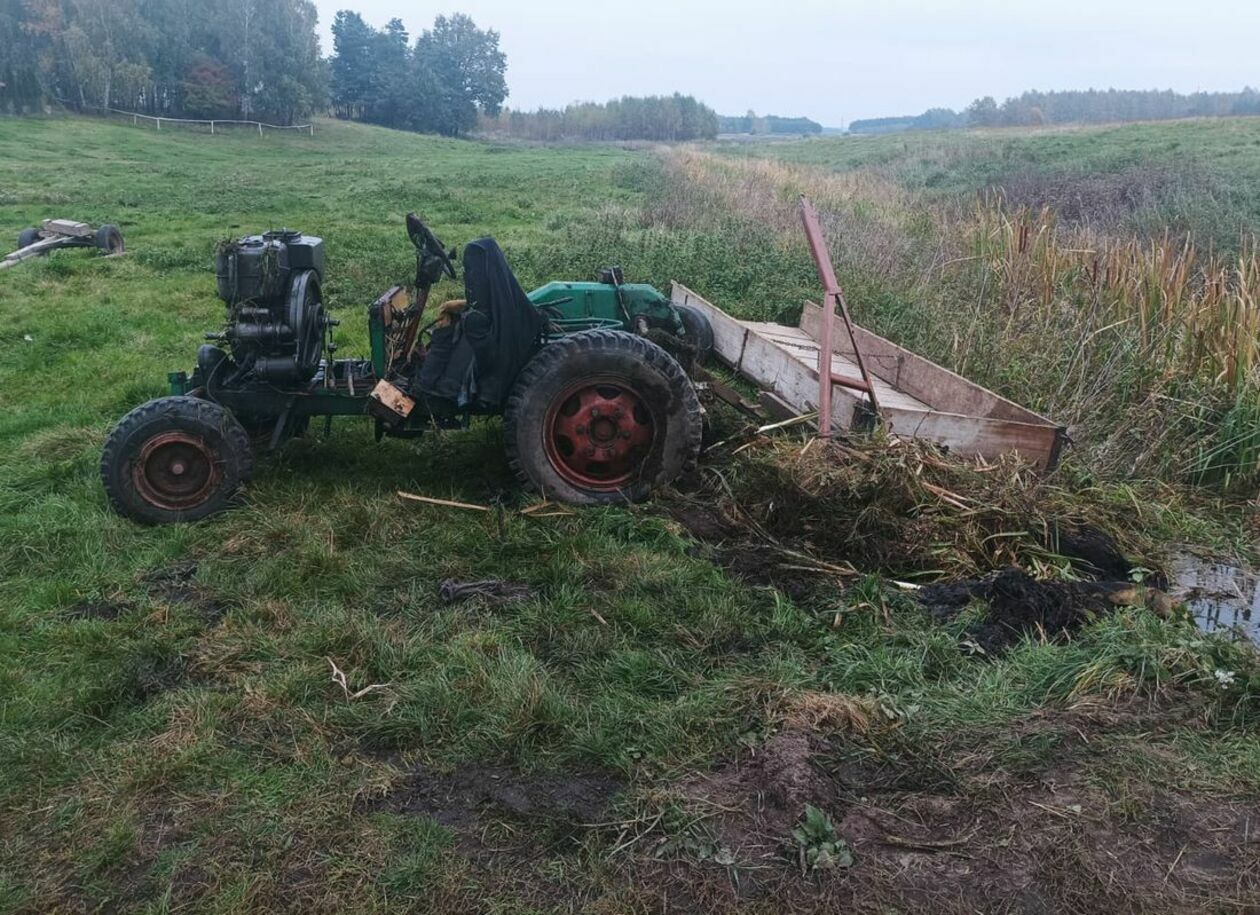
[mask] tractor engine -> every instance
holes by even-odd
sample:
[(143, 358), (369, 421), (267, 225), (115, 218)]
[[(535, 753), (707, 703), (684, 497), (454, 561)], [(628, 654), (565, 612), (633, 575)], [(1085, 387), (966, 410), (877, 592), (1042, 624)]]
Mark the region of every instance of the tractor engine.
[(284, 229), (220, 244), (215, 261), (218, 296), (227, 304), (227, 323), (223, 332), (206, 337), (227, 344), (238, 368), (274, 385), (308, 382), (318, 370), (328, 327), (336, 323), (325, 314), (320, 287), (324, 270), (323, 239)]

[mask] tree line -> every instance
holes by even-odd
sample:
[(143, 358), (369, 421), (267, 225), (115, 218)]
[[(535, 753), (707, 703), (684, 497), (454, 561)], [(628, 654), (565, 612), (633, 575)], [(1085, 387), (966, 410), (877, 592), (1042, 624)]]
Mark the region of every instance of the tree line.
[(806, 117), (786, 117), (771, 115), (759, 116), (750, 109), (744, 116), (719, 116), (719, 133), (761, 135), (795, 135), (818, 134), (823, 131), (822, 125)]
[(58, 103), (85, 110), (109, 108), (175, 118), (252, 119), (287, 124), (328, 109), (338, 117), (416, 131), (460, 136), (478, 127), (528, 139), (687, 140), (716, 136), (718, 115), (689, 95), (626, 97), (605, 103), (576, 103), (561, 109), (504, 112), (506, 60), (496, 30), (479, 28), (467, 15), (438, 16), (414, 41), (398, 18), (377, 29), (352, 10), (338, 11), (332, 24), (333, 54), (322, 58), (316, 31), (317, 13), (311, 0), (25, 0), (0, 0), (0, 113), (34, 113)]
[(849, 130), (855, 133), (876, 133), (906, 130), (970, 127), (1026, 126), (1106, 123), (1203, 117), (1222, 117), (1260, 114), (1260, 91), (1248, 87), (1239, 92), (1199, 92), (1184, 94), (1168, 90), (1106, 90), (1028, 91), (999, 103), (991, 95), (977, 99), (962, 112), (944, 108), (931, 109), (917, 116), (868, 119), (851, 122)]
[(495, 32), (479, 30), (466, 15), (442, 16), (412, 44), (399, 19), (378, 30), (368, 26), (356, 12), (340, 11), (334, 23), (334, 55), (322, 59), (316, 31), (317, 13), (311, 0), (21, 0), (0, 0), (0, 113), (33, 113), (55, 102), (84, 110), (115, 109), (175, 118), (252, 119), (288, 124), (332, 106), (336, 115), (407, 129), (458, 135), (474, 127), (480, 112), (495, 113), (506, 94), (504, 58)]
[(171, 117), (246, 118), (289, 123), (324, 105), (326, 78), (315, 30), (318, 15), (311, 0), (216, 0), (214, 4), (189, 0), (0, 0), (0, 111), (19, 113), (39, 111), (53, 99), (81, 108), (115, 108)]
[(551, 142), (565, 140), (624, 140), (681, 141), (712, 138), (718, 133), (718, 116), (713, 110), (689, 95), (675, 94), (667, 96), (624, 97), (603, 103), (585, 102), (571, 104), (562, 109), (541, 108), (535, 111), (507, 110), (482, 119), (481, 128), (483, 132), (536, 141)]
[(432, 28), (425, 31), (412, 43), (400, 19), (393, 19), (381, 30), (368, 25), (357, 12), (338, 11), (332, 26), (334, 53), (331, 59), (331, 100), (335, 116), (397, 128), (451, 135), (466, 133), (476, 126), (479, 115), (497, 116), (506, 95), (506, 57), (499, 48), (499, 35), (493, 30), (482, 30), (466, 15), (438, 16)]

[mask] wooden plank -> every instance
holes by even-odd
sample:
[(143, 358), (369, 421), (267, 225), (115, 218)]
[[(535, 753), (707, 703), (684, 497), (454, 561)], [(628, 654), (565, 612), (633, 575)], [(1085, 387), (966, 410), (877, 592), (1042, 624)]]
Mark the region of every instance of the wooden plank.
[[(786, 348), (794, 356), (812, 368), (818, 365), (819, 344), (799, 328), (756, 322), (742, 322), (744, 326)], [(910, 409), (931, 410), (930, 405), (894, 387), (873, 373), (876, 395), (880, 403)], [(844, 355), (836, 353), (833, 358), (832, 373), (854, 383), (861, 382), (860, 368)]]
[(0, 262), (0, 269), (5, 269), (11, 267), (24, 260), (38, 256), (50, 250), (67, 245), (66, 239), (59, 237), (40, 239), (30, 245), (7, 254)]
[(43, 221), (42, 226), (44, 230), (63, 236), (81, 238), (86, 238), (94, 235), (94, 230), (89, 224), (63, 219), (48, 219)]
[(1061, 430), (1057, 427), (1040, 423), (1024, 423), (988, 417), (979, 417), (936, 411), (904, 410), (897, 407), (887, 407), (881, 404), (881, 418), (890, 433), (900, 438), (930, 441), (947, 448), (950, 453), (966, 457), (982, 457), (992, 460), (1005, 453), (1017, 453), (1025, 460), (1044, 470), (1052, 469), (1058, 458)]
[[(816, 411), (819, 388), (817, 371), (781, 345), (757, 332), (754, 328), (733, 318), (681, 284), (674, 282), (671, 286), (671, 301), (678, 304), (690, 304), (700, 309), (708, 317), (714, 333), (714, 354), (723, 362), (758, 385), (770, 391), (791, 406), (798, 415)], [(832, 418), (839, 428), (848, 430), (860, 417), (855, 408), (866, 399), (855, 397), (853, 393), (833, 384)]]
[(776, 421), (784, 421), (800, 415), (792, 406), (770, 391), (762, 391), (759, 396), (758, 401), (760, 405), (770, 418)]
[[(940, 411), (962, 415), (993, 418), (1058, 427), (1050, 420), (996, 394), (981, 386), (858, 325), (854, 325), (855, 336), (871, 371), (900, 390)], [(801, 316), (800, 328), (812, 338), (816, 337), (822, 309), (812, 302), (806, 302)], [(851, 353), (849, 341), (845, 339), (836, 342), (836, 351), (847, 358)]]

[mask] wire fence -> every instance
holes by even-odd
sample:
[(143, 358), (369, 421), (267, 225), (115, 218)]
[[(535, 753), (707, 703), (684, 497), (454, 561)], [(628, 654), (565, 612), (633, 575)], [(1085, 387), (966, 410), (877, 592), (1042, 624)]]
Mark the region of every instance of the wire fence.
[(86, 110), (99, 112), (106, 117), (116, 115), (131, 118), (133, 125), (140, 126), (152, 122), (158, 131), (162, 130), (164, 123), (169, 128), (183, 129), (187, 127), (208, 126), (210, 134), (216, 134), (216, 126), (220, 129), (256, 129), (261, 137), (265, 130), (286, 131), (304, 131), (313, 137), (314, 129), (313, 124), (289, 125), (275, 125), (252, 120), (226, 119), (190, 119), (148, 115), (139, 113), (101, 106), (83, 106), (62, 101), (62, 103), (77, 110)]

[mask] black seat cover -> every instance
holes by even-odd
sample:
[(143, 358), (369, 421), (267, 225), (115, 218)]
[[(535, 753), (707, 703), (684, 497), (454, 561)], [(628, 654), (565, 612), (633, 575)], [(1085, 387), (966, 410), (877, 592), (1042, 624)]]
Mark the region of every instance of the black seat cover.
[(543, 319), (519, 285), (496, 241), (488, 236), (466, 244), (463, 257), (466, 306), (459, 320), (433, 333), (420, 376), (420, 389), (427, 395), (455, 401), (462, 408), (493, 411), (503, 407), (516, 376), (538, 348)]

